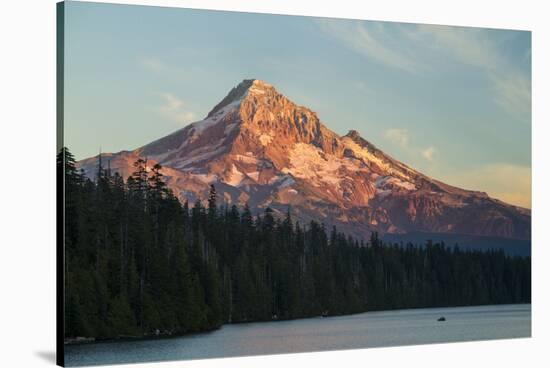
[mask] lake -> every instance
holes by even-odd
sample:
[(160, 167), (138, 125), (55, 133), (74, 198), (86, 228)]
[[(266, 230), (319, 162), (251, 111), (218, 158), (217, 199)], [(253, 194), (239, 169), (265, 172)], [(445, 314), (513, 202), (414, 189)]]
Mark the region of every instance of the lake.
[[(271, 354), (305, 352), (450, 342), (510, 338), (531, 337), (531, 304), (511, 305), (419, 309), (373, 312), (337, 317), (303, 319), (288, 321), (264, 322), (227, 325), (216, 331), (180, 337), (134, 341), (103, 342), (87, 344), (65, 346), (65, 361), (67, 366), (73, 366), (197, 359)], [(441, 316), (446, 318), (445, 322), (436, 321)]]

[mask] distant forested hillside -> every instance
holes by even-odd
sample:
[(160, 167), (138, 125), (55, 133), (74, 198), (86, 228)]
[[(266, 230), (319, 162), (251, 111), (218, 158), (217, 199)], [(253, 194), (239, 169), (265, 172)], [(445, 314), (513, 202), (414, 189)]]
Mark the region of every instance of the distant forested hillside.
[(291, 217), (277, 218), (268, 207), (260, 216), (253, 216), (247, 207), (239, 208), (219, 203), (213, 185), (206, 203), (181, 204), (164, 183), (160, 166), (147, 167), (146, 160), (137, 160), (133, 174), (126, 179), (99, 164), (94, 182), (77, 171), (72, 154), (65, 148), (58, 156), (58, 169), (65, 172), (65, 338), (81, 336), (101, 338), (178, 334), (214, 329), (225, 323), (297, 318), (324, 315), (334, 315), (386, 309), (531, 302), (531, 257), (510, 257), (499, 251), (466, 251), (431, 242), (422, 246), (386, 244), (374, 233), (368, 242), (351, 238), (316, 222), (296, 224)]

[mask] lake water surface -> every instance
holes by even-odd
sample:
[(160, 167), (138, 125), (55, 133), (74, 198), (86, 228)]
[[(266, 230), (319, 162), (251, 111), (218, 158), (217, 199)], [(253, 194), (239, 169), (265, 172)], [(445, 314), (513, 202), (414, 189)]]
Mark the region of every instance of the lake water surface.
[[(73, 366), (196, 359), (334, 350), (420, 344), (510, 338), (531, 337), (531, 304), (514, 305), (421, 309), (361, 313), (354, 315), (324, 318), (313, 318), (288, 321), (266, 322), (226, 325), (216, 331), (181, 337), (123, 342), (107, 342), (65, 346), (65, 361), (67, 366)], [(441, 316), (446, 318), (445, 322), (436, 321)]]

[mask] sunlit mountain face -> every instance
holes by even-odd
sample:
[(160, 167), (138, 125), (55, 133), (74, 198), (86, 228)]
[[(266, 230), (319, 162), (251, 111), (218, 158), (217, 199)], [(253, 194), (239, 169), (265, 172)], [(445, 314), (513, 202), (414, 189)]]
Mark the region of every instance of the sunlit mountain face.
[[(126, 177), (134, 171), (133, 163), (139, 158), (147, 159), (148, 167), (160, 162), (167, 184), (182, 201), (206, 200), (210, 186), (214, 184), (221, 203), (243, 205), (247, 203), (253, 211), (259, 212), (270, 206), (276, 213), (285, 214), (289, 209), (294, 218), (305, 224), (314, 219), (324, 223), (327, 228), (335, 225), (340, 230), (355, 237), (366, 238), (374, 231), (384, 234), (398, 234), (405, 235), (410, 233), (465, 234), (474, 236), (529, 240), (531, 235), (531, 217), (530, 210), (511, 205), (490, 197), (486, 193), (461, 189), (430, 178), (386, 154), (355, 131), (340, 136), (329, 129), (322, 123), (316, 113), (305, 107), (297, 105), (276, 90), (274, 86), (260, 80), (252, 79), (243, 81), (231, 90), (225, 98), (215, 106), (205, 118), (164, 137), (131, 151), (103, 154), (101, 159), (109, 163), (111, 169)], [(79, 161), (79, 166), (92, 179), (97, 169), (98, 156)]]

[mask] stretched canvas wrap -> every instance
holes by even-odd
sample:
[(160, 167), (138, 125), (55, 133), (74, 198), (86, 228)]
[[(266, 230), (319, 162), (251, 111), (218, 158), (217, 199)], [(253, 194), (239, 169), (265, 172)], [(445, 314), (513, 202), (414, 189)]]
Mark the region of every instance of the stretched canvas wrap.
[(531, 32), (521, 31), (141, 6), (67, 2), (58, 5), (58, 365), (74, 366), (212, 358), (527, 337), (531, 334)]

